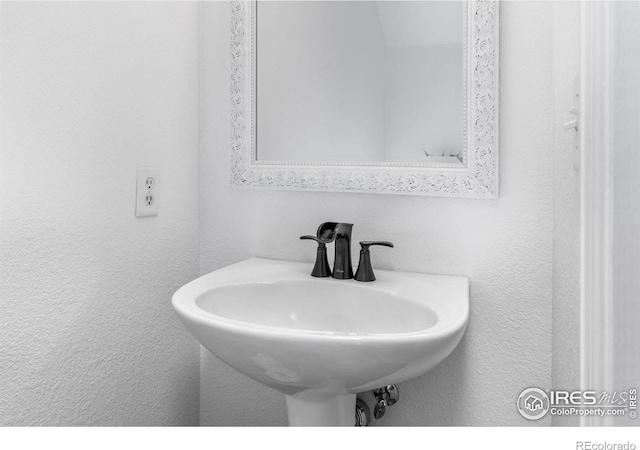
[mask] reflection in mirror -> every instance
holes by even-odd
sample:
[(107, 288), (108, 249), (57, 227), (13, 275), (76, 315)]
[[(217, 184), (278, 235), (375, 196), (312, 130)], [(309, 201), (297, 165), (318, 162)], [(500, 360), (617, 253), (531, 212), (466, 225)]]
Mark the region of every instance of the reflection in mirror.
[(256, 163), (283, 162), (294, 164), (326, 162), (345, 163), (387, 162), (432, 163), (435, 159), (463, 161), (465, 155), (465, 103), (466, 81), (465, 65), (466, 13), (463, 1), (303, 1), (264, 1), (257, 4), (256, 27)]

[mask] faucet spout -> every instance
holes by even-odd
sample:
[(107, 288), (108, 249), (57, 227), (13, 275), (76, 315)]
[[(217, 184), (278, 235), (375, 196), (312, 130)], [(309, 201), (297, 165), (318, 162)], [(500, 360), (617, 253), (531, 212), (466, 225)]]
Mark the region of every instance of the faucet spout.
[(343, 223), (337, 223), (335, 226), (335, 248), (334, 269), (332, 275), (333, 278), (340, 279), (352, 279), (354, 276), (352, 267), (351, 252), (351, 237), (353, 224)]

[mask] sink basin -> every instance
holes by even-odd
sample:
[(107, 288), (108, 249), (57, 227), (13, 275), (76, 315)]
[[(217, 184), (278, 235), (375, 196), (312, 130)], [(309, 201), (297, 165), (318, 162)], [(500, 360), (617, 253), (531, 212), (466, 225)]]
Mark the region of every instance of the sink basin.
[(377, 280), (369, 283), (329, 278), (313, 278), (309, 274), (313, 265), (306, 263), (253, 258), (205, 275), (185, 285), (174, 294), (172, 303), (183, 324), (202, 345), (227, 364), (247, 376), (286, 395), (290, 425), (354, 425), (356, 393), (404, 381), (425, 373), (440, 363), (453, 351), (465, 331), (469, 314), (469, 282), (465, 277), (376, 270)]

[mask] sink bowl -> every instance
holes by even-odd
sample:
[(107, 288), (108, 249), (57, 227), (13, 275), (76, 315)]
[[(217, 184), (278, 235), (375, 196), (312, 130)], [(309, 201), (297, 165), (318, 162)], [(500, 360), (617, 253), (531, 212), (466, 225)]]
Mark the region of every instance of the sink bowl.
[(369, 283), (329, 278), (314, 278), (309, 275), (312, 265), (307, 263), (252, 258), (205, 275), (183, 286), (173, 296), (173, 306), (184, 325), (203, 346), (227, 364), (247, 376), (286, 395), (290, 425), (353, 425), (355, 418), (355, 397), (357, 393), (404, 381), (425, 373), (440, 363), (453, 351), (465, 331), (469, 314), (469, 282), (465, 277), (376, 270), (377, 280)]

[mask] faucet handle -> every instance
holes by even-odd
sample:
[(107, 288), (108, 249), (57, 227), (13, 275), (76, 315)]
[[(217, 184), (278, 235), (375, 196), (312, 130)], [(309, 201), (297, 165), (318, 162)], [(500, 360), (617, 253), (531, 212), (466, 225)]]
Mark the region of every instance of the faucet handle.
[(313, 240), (317, 242), (319, 246), (326, 246), (324, 245), (330, 243), (333, 241), (310, 235), (303, 235), (305, 236), (300, 236), (300, 240)]
[(369, 251), (369, 247), (373, 245), (377, 245), (389, 247), (393, 248), (394, 244), (388, 241), (361, 241), (360, 244), (362, 248), (362, 251)]
[(391, 242), (385, 241), (360, 241), (361, 246), (360, 259), (358, 268), (354, 278), (358, 281), (367, 282), (374, 281), (376, 280), (371, 263), (369, 247), (375, 245), (385, 246), (393, 248), (394, 246)]
[(332, 242), (332, 240), (326, 240), (315, 236), (309, 235), (305, 235), (300, 237), (301, 240), (312, 240), (318, 243), (316, 259), (314, 267), (311, 273), (312, 276), (317, 277), (331, 277), (331, 272), (327, 257), (326, 248), (326, 244)]

